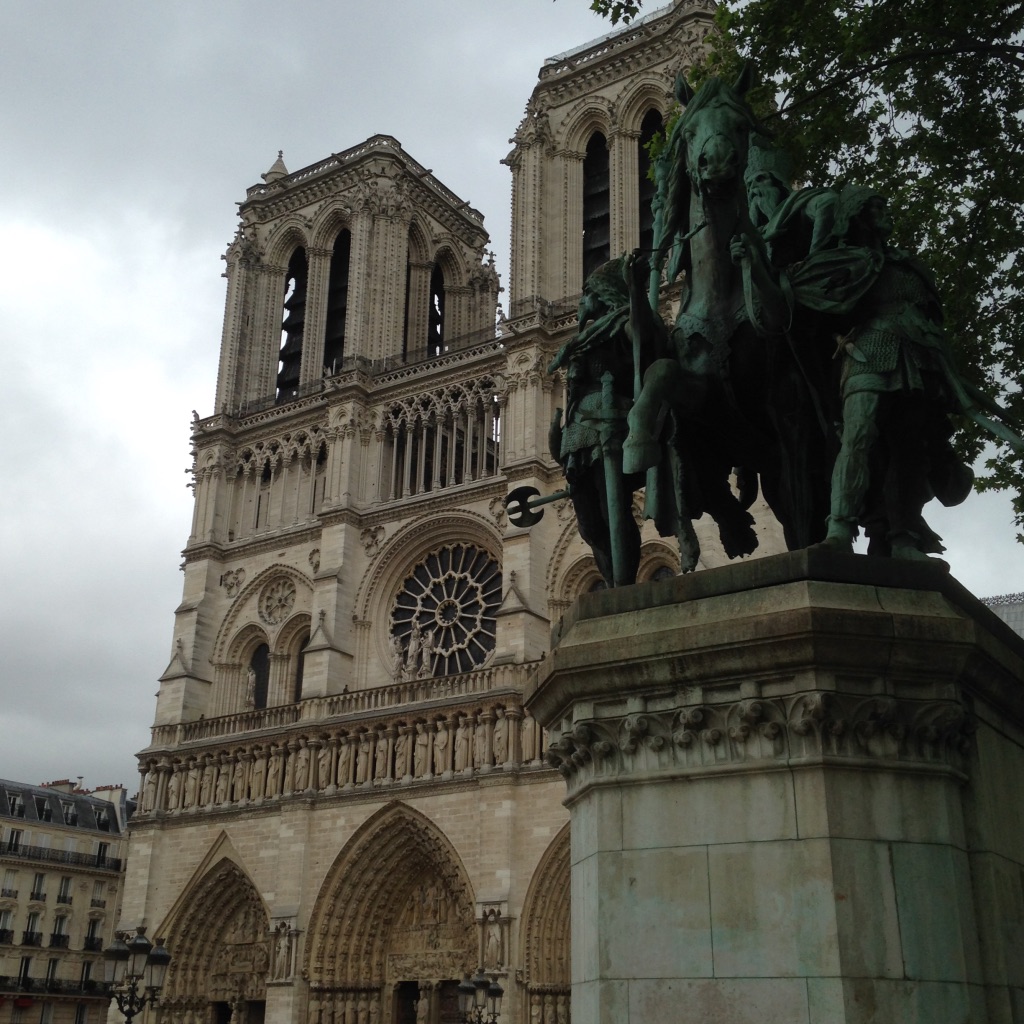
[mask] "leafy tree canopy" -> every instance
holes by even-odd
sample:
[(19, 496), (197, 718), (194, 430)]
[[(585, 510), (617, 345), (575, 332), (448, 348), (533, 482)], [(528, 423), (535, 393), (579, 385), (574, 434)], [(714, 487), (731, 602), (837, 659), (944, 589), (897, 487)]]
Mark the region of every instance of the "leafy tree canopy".
[[(718, 29), (705, 64), (693, 71), (694, 85), (711, 73), (732, 78), (743, 59), (753, 59), (764, 84), (752, 102), (780, 143), (792, 152), (797, 180), (806, 185), (840, 185), (850, 181), (872, 186), (890, 199), (897, 245), (917, 251), (935, 272), (945, 303), (946, 325), (963, 374), (996, 397), (1024, 423), (1024, 117), (1024, 0), (723, 0), (716, 15)], [(989, 471), (980, 488), (1013, 489), (1017, 524), (1024, 529), (1024, 460), (1004, 446), (987, 464)], [(616, 22), (628, 22), (639, 13), (642, 0), (593, 0), (591, 8)], [(986, 438), (966, 422), (957, 437), (961, 453), (972, 462), (982, 451)]]

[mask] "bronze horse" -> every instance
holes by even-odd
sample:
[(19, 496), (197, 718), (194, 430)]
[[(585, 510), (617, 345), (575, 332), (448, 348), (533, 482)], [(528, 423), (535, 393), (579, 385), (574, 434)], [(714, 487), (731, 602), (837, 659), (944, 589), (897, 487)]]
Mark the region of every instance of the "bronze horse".
[[(790, 550), (820, 541), (825, 533), (829, 491), (828, 443), (816, 393), (828, 385), (807, 370), (823, 361), (799, 350), (807, 345), (788, 331), (785, 310), (767, 299), (774, 285), (763, 277), (769, 265), (760, 235), (750, 222), (744, 178), (751, 138), (762, 130), (744, 97), (753, 76), (748, 64), (734, 85), (711, 78), (695, 93), (680, 75), (676, 95), (685, 107), (655, 168), (658, 180), (654, 254), (647, 293), (644, 289), (645, 261), (635, 253), (632, 262), (633, 330), (636, 348), (646, 350), (650, 363), (629, 416), (629, 435), (624, 446), (624, 471), (648, 471), (648, 489), (656, 502), (672, 501), (678, 520), (683, 572), (696, 567), (696, 552), (685, 545), (683, 522), (707, 512), (718, 522), (725, 550), (731, 557), (751, 552), (757, 544), (746, 509), (756, 495), (756, 479), (782, 526)], [(667, 328), (656, 311), (661, 280), (670, 282), (685, 274), (675, 327)], [(735, 468), (741, 486), (738, 498), (731, 489), (727, 478)], [(669, 494), (663, 484), (666, 467), (675, 479)], [(661, 487), (653, 474), (662, 473)]]

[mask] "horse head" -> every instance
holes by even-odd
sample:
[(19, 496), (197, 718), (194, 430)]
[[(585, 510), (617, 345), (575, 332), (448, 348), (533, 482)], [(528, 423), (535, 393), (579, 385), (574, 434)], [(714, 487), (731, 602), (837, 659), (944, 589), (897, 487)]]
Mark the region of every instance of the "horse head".
[(695, 92), (680, 73), (676, 81), (676, 97), (685, 108), (676, 126), (680, 146), (685, 154), (685, 167), (692, 189), (698, 194), (708, 196), (724, 195), (740, 186), (746, 165), (750, 134), (758, 129), (756, 118), (744, 97), (753, 82), (753, 67), (748, 61), (733, 86), (718, 78), (710, 78)]

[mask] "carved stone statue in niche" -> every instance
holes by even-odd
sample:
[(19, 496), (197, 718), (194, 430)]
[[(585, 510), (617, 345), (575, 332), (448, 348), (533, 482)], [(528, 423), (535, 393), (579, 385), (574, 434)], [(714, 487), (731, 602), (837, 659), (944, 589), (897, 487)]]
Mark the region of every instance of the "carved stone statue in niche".
[(429, 770), (428, 766), (429, 762), (430, 736), (427, 732), (425, 723), (417, 722), (415, 726), (414, 755), (414, 762), (413, 775), (418, 778), (426, 776)]
[(509, 761), (508, 732), (508, 721), (504, 709), (499, 707), (495, 711), (496, 717), (493, 732), (493, 745), (494, 761), (496, 765), (501, 765)]
[(171, 811), (177, 810), (181, 787), (181, 771), (172, 771), (168, 785), (167, 796), (167, 808)]
[(213, 792), (213, 787), (214, 767), (208, 758), (204, 765), (200, 791), (200, 804), (204, 806), (208, 805), (211, 800)]
[(459, 771), (463, 770), (471, 765), (471, 743), (469, 727), (465, 715), (460, 715), (456, 733), (454, 750), (455, 756), (454, 770)]
[(267, 772), (266, 793), (267, 798), (277, 796), (279, 787), (281, 775), (281, 748), (275, 748), (270, 755)]
[(326, 738), (322, 741), (322, 745), (318, 757), (318, 787), (322, 790), (326, 788), (335, 781), (331, 778), (332, 760), (333, 750), (330, 741)]
[(484, 925), (484, 966), (489, 969), (496, 970), (502, 966), (502, 951), (500, 911), (491, 908), (487, 913)]
[(370, 770), (371, 747), (368, 733), (364, 732), (359, 735), (359, 742), (356, 763), (356, 784), (364, 784), (369, 780)]
[(196, 801), (200, 777), (200, 769), (196, 760), (190, 760), (185, 784), (184, 805), (186, 809), (194, 806)]
[(157, 777), (154, 768), (150, 766), (146, 779), (143, 792), (143, 803), (142, 807), (143, 811), (152, 811), (155, 805)]
[(217, 803), (222, 803), (226, 802), (228, 798), (230, 777), (231, 773), (231, 765), (226, 757), (222, 759), (217, 782), (215, 799)]
[(395, 744), (395, 763), (394, 772), (395, 778), (404, 778), (408, 776), (409, 770), (407, 762), (409, 751), (409, 734), (406, 726), (400, 726), (398, 732)]
[(348, 736), (343, 736), (339, 738), (339, 750), (337, 766), (337, 785), (341, 787), (349, 784), (352, 752), (352, 745)]
[(447, 723), (442, 719), (437, 719), (436, 724), (436, 729), (433, 742), (434, 762), (434, 774), (441, 774), (448, 769), (447, 751), (448, 741)]
[(380, 781), (390, 778), (391, 774), (388, 756), (389, 741), (386, 730), (382, 729), (378, 735), (375, 747), (375, 778)]
[(275, 929), (273, 948), (274, 952), (273, 967), (273, 980), (286, 980), (290, 975), (290, 943), (289, 926), (287, 922), (281, 921)]
[(308, 774), (310, 757), (309, 749), (304, 740), (300, 742), (300, 746), (295, 756), (294, 765), (293, 792), (303, 792), (307, 787)]
[(252, 770), (251, 787), (251, 792), (254, 799), (262, 798), (265, 792), (266, 778), (266, 761), (264, 752), (257, 747), (254, 752), (254, 761)]

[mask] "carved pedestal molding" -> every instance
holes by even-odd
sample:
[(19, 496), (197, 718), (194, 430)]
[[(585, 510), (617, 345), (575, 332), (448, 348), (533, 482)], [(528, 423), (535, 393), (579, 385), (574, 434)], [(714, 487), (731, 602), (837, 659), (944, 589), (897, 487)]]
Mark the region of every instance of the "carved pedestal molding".
[[(936, 565), (906, 565), (809, 550), (667, 581), (585, 596), (566, 612), (558, 642), (525, 706), (549, 732), (545, 757), (566, 779), (572, 826), (572, 1017), (593, 1022), (728, 1021), (732, 1024), (866, 1024), (880, 1020), (1011, 1020), (1024, 981), (1011, 966), (1015, 912), (1008, 906), (1004, 874), (1024, 871), (1024, 819), (1007, 818), (1005, 798), (1024, 771), (1024, 643)], [(545, 996), (531, 988), (530, 1013), (547, 1021)]]

